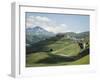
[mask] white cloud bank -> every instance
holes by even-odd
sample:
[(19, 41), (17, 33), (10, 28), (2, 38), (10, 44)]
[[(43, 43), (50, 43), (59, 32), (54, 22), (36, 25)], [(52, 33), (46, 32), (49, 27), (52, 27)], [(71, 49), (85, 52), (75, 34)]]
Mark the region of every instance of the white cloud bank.
[(28, 16), (26, 20), (26, 27), (29, 28), (30, 27), (31, 28), (32, 27), (39, 26), (43, 28), (48, 31), (56, 33), (60, 33), (69, 32), (68, 27), (67, 25), (62, 23), (62, 24), (57, 23), (57, 22), (52, 20), (47, 17), (42, 17), (44, 16), (40, 17), (42, 16)]

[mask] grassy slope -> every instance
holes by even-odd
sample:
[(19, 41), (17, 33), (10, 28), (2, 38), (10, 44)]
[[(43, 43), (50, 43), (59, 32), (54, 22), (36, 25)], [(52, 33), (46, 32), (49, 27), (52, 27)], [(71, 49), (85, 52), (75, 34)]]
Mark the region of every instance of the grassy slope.
[(38, 53), (34, 55), (33, 54), (29, 55), (31, 56), (26, 59), (28, 59), (27, 62), (29, 64), (25, 65), (30, 67), (33, 66), (31, 67), (40, 66), (52, 66), (65, 65), (74, 65), (78, 64), (76, 65), (85, 64), (89, 64), (89, 55), (86, 56), (78, 60), (71, 62), (61, 62), (53, 64), (49, 64), (45, 63), (47, 64), (43, 63), (37, 63), (39, 64), (35, 63), (35, 62), (41, 59), (47, 58), (50, 57), (46, 54), (48, 53), (43, 53), (41, 56), (41, 53)]
[(89, 55), (86, 56), (76, 61), (74, 61), (71, 63), (70, 64), (70, 65), (81, 64), (89, 64), (90, 60), (89, 62)]
[[(54, 63), (51, 63), (51, 64), (48, 63), (45, 63), (45, 62), (47, 62), (47, 60), (52, 61), (52, 62), (55, 60), (53, 58), (50, 58), (50, 55), (48, 55), (48, 53), (50, 54), (64, 54), (64, 55), (69, 55), (69, 56), (77, 55), (79, 53), (80, 50), (78, 46), (75, 42), (73, 42), (71, 40), (64, 40), (64, 39), (62, 39), (55, 42), (55, 43), (52, 44), (46, 45), (46, 47), (52, 48), (53, 50), (51, 53), (50, 52), (36, 52), (36, 53), (34, 53), (27, 55), (27, 57), (26, 57), (26, 62), (27, 63), (26, 66), (32, 66), (33, 68), (34, 66), (50, 66), (50, 65), (56, 66), (56, 65), (75, 65), (75, 64), (88, 64), (89, 63), (89, 55), (86, 56), (76, 61), (73, 61), (73, 62), (67, 62), (67, 61), (59, 62), (54, 64)], [(38, 62), (39, 60), (46, 59), (46, 61), (44, 60), (44, 63), (35, 63)], [(50, 42), (53, 42), (51, 40), (48, 40), (47, 42), (43, 42), (42, 44), (45, 44), (45, 43), (50, 43)], [(47, 57), (48, 59), (46, 59)]]

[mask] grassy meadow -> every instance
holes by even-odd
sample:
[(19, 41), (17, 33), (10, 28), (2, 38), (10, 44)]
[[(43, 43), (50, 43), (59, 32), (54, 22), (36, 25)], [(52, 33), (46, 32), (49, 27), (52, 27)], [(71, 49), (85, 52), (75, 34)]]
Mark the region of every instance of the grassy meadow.
[(27, 53), (26, 56), (26, 67), (35, 67), (39, 66), (37, 67), (42, 66), (54, 66), (69, 65), (78, 65), (89, 64), (90, 60), (89, 62), (89, 47), (85, 49), (81, 50), (78, 44), (74, 40), (63, 38), (65, 37), (59, 38), (61, 37), (55, 37), (41, 41), (37, 43), (32, 46), (31, 51), (34, 47), (36, 49), (32, 51)]

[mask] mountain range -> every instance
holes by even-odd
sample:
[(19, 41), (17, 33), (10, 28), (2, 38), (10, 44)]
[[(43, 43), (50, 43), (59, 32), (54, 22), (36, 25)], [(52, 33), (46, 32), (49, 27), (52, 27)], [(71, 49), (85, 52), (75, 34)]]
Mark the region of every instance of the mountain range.
[(89, 31), (84, 31), (86, 32), (77, 33), (73, 32), (69, 32), (65, 33), (66, 37), (68, 38), (72, 38), (81, 39), (87, 37), (89, 37)]
[(61, 33), (55, 34), (52, 32), (50, 32), (44, 29), (39, 26), (35, 26), (37, 27), (30, 28), (26, 28), (26, 45), (33, 44), (46, 39), (50, 39), (49, 38), (58, 36), (59, 38), (59, 34), (61, 37), (63, 34), (63, 37), (76, 40), (77, 39), (81, 39), (87, 37), (89, 37), (89, 31), (79, 33), (71, 32)]

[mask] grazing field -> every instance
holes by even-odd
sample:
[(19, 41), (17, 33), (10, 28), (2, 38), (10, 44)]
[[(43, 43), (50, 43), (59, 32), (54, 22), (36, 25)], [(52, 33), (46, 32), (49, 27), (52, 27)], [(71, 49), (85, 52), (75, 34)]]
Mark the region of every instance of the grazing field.
[[(57, 39), (53, 38), (51, 39), (45, 40), (40, 42), (36, 44), (35, 45), (37, 45), (37, 47), (35, 46), (37, 48), (36, 51), (31, 51), (30, 53), (26, 54), (26, 67), (30, 67), (43, 66), (50, 66), (65, 65), (76, 65), (85, 64), (89, 64), (89, 49), (87, 50), (83, 50), (83, 52), (81, 52), (80, 48), (77, 43), (77, 42), (74, 41), (69, 39), (63, 38), (60, 39), (56, 38)], [(33, 49), (34, 47), (34, 46), (33, 44)], [(83, 55), (84, 54), (86, 55)]]
[(69, 63), (73, 65), (76, 64), (89, 64), (90, 63), (89, 60), (89, 55), (86, 55), (86, 56), (78, 60), (74, 61), (71, 63)]

